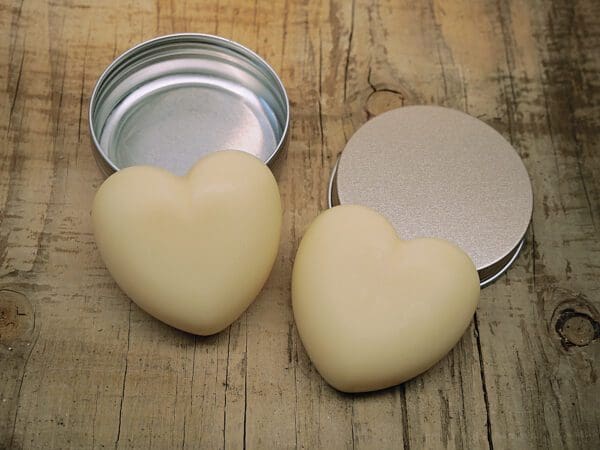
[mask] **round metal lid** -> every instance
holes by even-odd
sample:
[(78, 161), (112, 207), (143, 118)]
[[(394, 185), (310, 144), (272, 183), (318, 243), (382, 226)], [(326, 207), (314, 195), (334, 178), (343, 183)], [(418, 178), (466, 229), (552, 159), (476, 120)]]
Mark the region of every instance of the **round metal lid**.
[(403, 239), (422, 237), (436, 237), (452, 241), (469, 254), (479, 272), (482, 286), (494, 280), (510, 266), (519, 252), (531, 217), (533, 201), (530, 180), (521, 159), (511, 145), (495, 130), (481, 121), (459, 111), (435, 106), (412, 106), (389, 111), (369, 121), (352, 136), (341, 155), (330, 183), (330, 207), (339, 204), (361, 204), (372, 208), (389, 219)]
[(217, 36), (189, 33), (163, 36), (141, 43), (116, 59), (100, 77), (91, 96), (89, 118), (92, 139), (102, 169), (109, 172), (133, 165), (152, 165), (165, 168), (179, 175), (184, 174), (204, 154), (219, 150), (232, 149), (247, 151), (267, 163), (286, 145), (289, 125), (289, 101), (283, 85), (274, 70), (259, 56), (240, 44)]

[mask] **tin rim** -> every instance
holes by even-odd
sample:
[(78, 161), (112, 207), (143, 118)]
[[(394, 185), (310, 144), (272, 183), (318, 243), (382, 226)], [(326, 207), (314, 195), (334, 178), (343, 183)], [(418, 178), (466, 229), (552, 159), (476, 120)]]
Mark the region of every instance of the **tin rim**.
[[(127, 65), (128, 58), (148, 48), (175, 40), (214, 44), (237, 52), (244, 56), (256, 66), (261, 67), (272, 77), (277, 91), (281, 96), (283, 103), (285, 118), (282, 124), (282, 133), (275, 147), (268, 157), (262, 161), (267, 165), (274, 161), (279, 154), (286, 146), (289, 135), (290, 111), (289, 99), (285, 87), (276, 72), (261, 56), (238, 42), (219, 36), (201, 33), (176, 33), (160, 36), (144, 41), (130, 48), (114, 59), (102, 73), (95, 84), (90, 98), (88, 112), (88, 124), (97, 162), (108, 167), (108, 172), (116, 172), (120, 170), (108, 155), (108, 150), (101, 146), (94, 122), (94, 115), (96, 111), (98, 98), (110, 77), (122, 67)], [(98, 160), (98, 155), (102, 160)]]
[[(490, 265), (477, 270), (480, 280), (480, 287), (483, 288), (488, 286), (496, 281), (510, 268), (520, 253), (525, 243), (525, 235), (523, 235), (516, 246), (505, 255)], [(337, 175), (341, 154), (340, 152), (332, 169), (328, 185), (327, 198), (327, 204), (329, 209), (341, 204), (337, 195), (337, 190), (336, 185)]]

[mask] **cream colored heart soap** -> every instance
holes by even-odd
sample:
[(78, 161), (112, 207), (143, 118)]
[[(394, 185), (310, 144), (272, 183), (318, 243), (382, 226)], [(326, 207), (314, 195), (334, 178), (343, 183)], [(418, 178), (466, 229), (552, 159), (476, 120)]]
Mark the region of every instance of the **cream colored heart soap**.
[(381, 389), (401, 383), (427, 370), (448, 353), (461, 337), (470, 323), (478, 302), (480, 289), (478, 274), (470, 258), (456, 246), (444, 240), (426, 238), (401, 241), (391, 224), (382, 216), (366, 207), (349, 205), (335, 207), (324, 212), (310, 225), (300, 244), (294, 264), (292, 280), (292, 298), (294, 315), (300, 337), (311, 360), (324, 379), (336, 389), (347, 392), (361, 392)]
[(281, 229), (282, 211), (277, 183), (269, 169), (255, 157), (239, 151), (219, 151), (204, 157), (182, 178), (158, 168), (139, 166), (124, 169), (110, 176), (99, 189), (94, 200), (92, 212), (94, 232), (99, 251), (109, 271), (123, 291), (145, 311), (169, 325), (194, 334), (209, 335), (221, 331), (238, 318), (257, 296), (267, 279), (277, 255)]

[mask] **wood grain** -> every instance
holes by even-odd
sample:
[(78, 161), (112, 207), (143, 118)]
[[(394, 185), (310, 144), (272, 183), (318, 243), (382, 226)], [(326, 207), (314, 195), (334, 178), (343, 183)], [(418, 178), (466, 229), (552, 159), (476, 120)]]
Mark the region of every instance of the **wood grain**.
[[(276, 1), (185, 1), (0, 0), (0, 448), (544, 448), (600, 449), (599, 373), (600, 341), (600, 3), (591, 0), (429, 1), (386, 0)], [(397, 387), (365, 395), (343, 395), (326, 385), (307, 358), (295, 329), (290, 304), (290, 272), (298, 242), (309, 223), (324, 207), (329, 172), (350, 135), (369, 118), (392, 108), (421, 103), (444, 105), (463, 110), (495, 127), (517, 148), (531, 176), (534, 193), (534, 212), (524, 251), (506, 275), (484, 291), (474, 322), (454, 350), (428, 373)], [(90, 152), (87, 112), (89, 96), (99, 73), (120, 53), (140, 41), (162, 34), (185, 31), (212, 33), (236, 40), (264, 56), (281, 76), (290, 96), (293, 118), (289, 151), (274, 166), (285, 210), (283, 236), (276, 266), (263, 292), (245, 314), (228, 329), (213, 337), (194, 337), (168, 327), (146, 315), (119, 290), (100, 261), (93, 239), (89, 214), (92, 198), (102, 179)]]

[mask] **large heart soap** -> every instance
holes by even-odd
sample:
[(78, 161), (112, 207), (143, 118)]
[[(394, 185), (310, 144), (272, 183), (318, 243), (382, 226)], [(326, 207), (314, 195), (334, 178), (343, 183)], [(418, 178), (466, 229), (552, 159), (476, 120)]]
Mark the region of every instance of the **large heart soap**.
[(477, 271), (469, 257), (455, 245), (443, 240), (427, 238), (402, 241), (388, 221), (376, 212), (362, 206), (348, 205), (327, 210), (315, 219), (303, 237), (294, 264), (292, 280), (292, 298), (294, 315), (300, 337), (311, 360), (324, 379), (336, 389), (347, 392), (360, 392), (381, 389), (403, 382), (427, 370), (443, 357), (459, 340), (470, 323), (478, 302), (480, 289)]
[(251, 304), (266, 282), (277, 255), (280, 236), (282, 210), (277, 184), (269, 169), (255, 157), (239, 151), (219, 151), (203, 158), (182, 178), (158, 168), (140, 166), (127, 168), (114, 174), (103, 183), (95, 196), (92, 213), (94, 232), (99, 251), (109, 271), (123, 291), (145, 311), (172, 326), (194, 334), (207, 335), (218, 332), (233, 322)]

